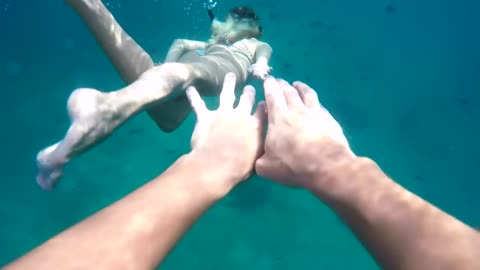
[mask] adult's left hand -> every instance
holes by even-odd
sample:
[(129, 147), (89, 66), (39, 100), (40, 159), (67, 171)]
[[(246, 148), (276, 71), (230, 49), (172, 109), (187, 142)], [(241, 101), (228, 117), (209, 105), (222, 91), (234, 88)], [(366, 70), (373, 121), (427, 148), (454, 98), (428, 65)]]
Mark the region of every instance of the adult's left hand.
[(238, 106), (234, 108), (236, 76), (232, 73), (228, 73), (225, 78), (223, 88), (220, 95), (220, 103), (218, 109), (214, 110), (209, 110), (206, 106), (204, 101), (194, 87), (187, 88), (187, 95), (194, 111), (197, 117), (196, 125), (191, 140), (192, 152), (191, 154), (201, 159), (207, 169), (221, 170), (217, 173), (228, 175), (229, 184), (235, 185), (241, 181), (246, 179), (252, 173), (255, 162), (263, 150), (263, 135), (264, 125), (266, 121), (266, 107), (264, 102), (259, 103), (254, 114), (251, 113), (255, 102), (255, 89), (251, 86), (245, 87), (239, 101)]

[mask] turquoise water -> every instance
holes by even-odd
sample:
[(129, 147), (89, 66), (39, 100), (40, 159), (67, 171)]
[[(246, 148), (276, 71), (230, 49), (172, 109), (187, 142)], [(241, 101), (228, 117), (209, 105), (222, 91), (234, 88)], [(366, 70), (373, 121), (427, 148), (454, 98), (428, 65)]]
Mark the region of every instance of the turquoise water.
[[(480, 226), (478, 159), (479, 153), (480, 83), (477, 79), (480, 71), (479, 5), (477, 1), (415, 0), (385, 1), (322, 0), (276, 1), (220, 1), (218, 14), (236, 5), (250, 5), (258, 11), (265, 29), (264, 39), (273, 46), (273, 74), (291, 81), (303, 80), (316, 89), (322, 102), (340, 120), (355, 151), (373, 158), (399, 183), (468, 224)], [(195, 119), (192, 114), (175, 133), (165, 134), (158, 130), (145, 114), (137, 115), (109, 139), (70, 164), (58, 189), (50, 193), (44, 192), (34, 183), (36, 152), (62, 138), (69, 124), (64, 104), (71, 91), (79, 87), (91, 87), (109, 91), (122, 87), (123, 83), (78, 17), (61, 1), (26, 1), (0, 0), (0, 29), (1, 132), (0, 235), (0, 266), (5, 264), (70, 226), (118, 199), (160, 173), (180, 155), (189, 151), (189, 140)], [(306, 192), (288, 189), (257, 177), (238, 188), (206, 214), (181, 242), (166, 261), (164, 269), (329, 269), (378, 269), (376, 265), (349, 231), (331, 211)], [(207, 39), (209, 22), (201, 1), (144, 1), (110, 0), (105, 1), (120, 23), (157, 61), (161, 61), (174, 38)]]

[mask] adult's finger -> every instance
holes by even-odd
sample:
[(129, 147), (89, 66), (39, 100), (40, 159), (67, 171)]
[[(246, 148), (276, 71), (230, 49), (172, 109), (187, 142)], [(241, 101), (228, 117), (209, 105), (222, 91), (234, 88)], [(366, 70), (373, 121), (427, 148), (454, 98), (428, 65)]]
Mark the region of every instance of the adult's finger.
[(257, 131), (259, 136), (261, 136), (261, 144), (259, 148), (257, 153), (257, 157), (259, 157), (264, 154), (265, 149), (264, 146), (265, 142), (264, 137), (265, 126), (267, 125), (267, 111), (266, 104), (263, 100), (257, 104), (257, 106), (255, 112), (253, 116), (257, 123)]
[(298, 91), (286, 81), (282, 79), (281, 79), (277, 81), (280, 83), (279, 84), (283, 90), (286, 102), (289, 108), (296, 107), (304, 106), (304, 104), (302, 100), (299, 95)]
[(283, 115), (288, 109), (284, 94), (277, 81), (272, 77), (268, 77), (264, 82), (265, 99), (268, 111), (268, 120), (273, 122), (277, 120), (279, 116)]
[(267, 120), (267, 112), (266, 103), (263, 101), (262, 101), (258, 103), (255, 111), (254, 116), (259, 122), (258, 123), (260, 124), (260, 128), (263, 130)]
[(247, 85), (244, 89), (242, 94), (240, 98), (239, 105), (238, 103), (237, 109), (249, 114), (251, 113), (253, 105), (255, 101), (255, 94), (256, 92), (254, 87), (250, 85)]
[(232, 109), (235, 101), (235, 93), (236, 75), (233, 73), (227, 73), (224, 79), (223, 87), (220, 95), (220, 99), (219, 110)]
[(268, 155), (269, 154), (265, 152), (262, 156), (257, 159), (255, 163), (255, 170), (256, 174), (264, 178), (267, 178), (273, 180), (278, 180), (279, 169), (284, 167), (275, 160), (271, 159)]
[(303, 102), (307, 107), (312, 107), (310, 108), (316, 107), (320, 107), (321, 105), (318, 99), (318, 96), (316, 92), (310, 87), (304, 83), (300, 82), (294, 82), (293, 85), (294, 87), (298, 92)]
[(196, 114), (198, 119), (201, 115), (202, 115), (208, 111), (208, 110), (204, 101), (200, 96), (197, 90), (192, 86), (191, 86), (187, 88), (186, 93), (193, 110)]

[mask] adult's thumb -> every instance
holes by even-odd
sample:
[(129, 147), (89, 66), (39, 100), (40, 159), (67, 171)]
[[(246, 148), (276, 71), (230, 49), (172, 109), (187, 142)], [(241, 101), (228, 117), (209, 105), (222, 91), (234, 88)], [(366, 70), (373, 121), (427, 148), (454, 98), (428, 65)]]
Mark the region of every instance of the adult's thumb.
[(266, 156), (266, 154), (263, 154), (261, 157), (256, 160), (255, 165), (255, 171), (257, 175), (262, 176), (260, 177), (268, 178), (272, 168), (271, 163)]

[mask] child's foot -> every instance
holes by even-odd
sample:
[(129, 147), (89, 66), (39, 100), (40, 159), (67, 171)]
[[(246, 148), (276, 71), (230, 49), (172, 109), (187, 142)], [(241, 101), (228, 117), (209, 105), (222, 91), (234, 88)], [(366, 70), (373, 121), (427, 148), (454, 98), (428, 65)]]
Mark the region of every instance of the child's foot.
[(36, 178), (36, 182), (45, 190), (52, 190), (57, 182), (61, 177), (63, 173), (63, 168), (66, 162), (65, 160), (55, 160), (52, 154), (57, 148), (60, 143), (51, 146), (39, 152), (37, 156), (37, 164), (39, 172)]
[(113, 100), (113, 96), (94, 89), (85, 88), (81, 88), (74, 91), (70, 96), (67, 105), (69, 116), (72, 123), (67, 135), (68, 137), (72, 133), (71, 137), (80, 139), (82, 144), (91, 143), (110, 134), (113, 130), (123, 120), (122, 113), (119, 109), (122, 105), (119, 100)]
[(118, 109), (116, 102), (111, 100), (108, 94), (103, 93), (93, 89), (88, 89), (82, 88), (74, 91), (71, 95), (68, 101), (68, 109), (70, 117), (72, 123), (65, 137), (62, 141), (43, 150), (37, 156), (37, 161), (39, 172), (37, 178), (37, 182), (44, 190), (51, 190), (62, 176), (64, 165), (73, 157), (85, 151), (112, 133), (114, 129), (120, 125), (124, 119)]

